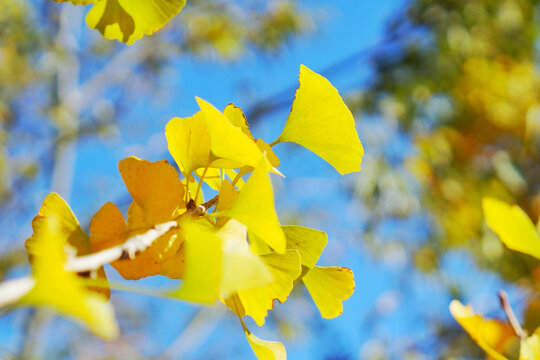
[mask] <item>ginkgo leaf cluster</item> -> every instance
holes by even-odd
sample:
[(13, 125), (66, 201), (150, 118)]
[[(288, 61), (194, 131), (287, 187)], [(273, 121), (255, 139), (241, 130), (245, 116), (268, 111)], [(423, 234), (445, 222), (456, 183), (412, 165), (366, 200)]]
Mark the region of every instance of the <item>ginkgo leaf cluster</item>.
[[(285, 303), (295, 285), (303, 283), (323, 318), (335, 318), (343, 312), (342, 302), (351, 296), (354, 290), (354, 279), (351, 269), (335, 266), (319, 266), (318, 261), (328, 240), (324, 232), (297, 225), (282, 225), (275, 209), (271, 174), (283, 176), (279, 170), (280, 160), (272, 149), (281, 142), (294, 142), (314, 152), (342, 174), (360, 171), (363, 149), (355, 128), (354, 118), (337, 91), (325, 78), (302, 65), (299, 78), (300, 83), (289, 117), (281, 135), (270, 144), (252, 135), (242, 110), (230, 104), (222, 112), (205, 100), (196, 98), (200, 111), (189, 117), (171, 119), (164, 130), (169, 150), (180, 171), (164, 160), (155, 162), (129, 157), (119, 162), (118, 168), (132, 200), (125, 217), (115, 204), (108, 202), (93, 216), (87, 236), (64, 200), (54, 193), (47, 197), (33, 222), (34, 234), (25, 242), (33, 267), (35, 285), (21, 301), (21, 305), (46, 305), (81, 322), (100, 337), (111, 338), (118, 334), (112, 307), (106, 300), (110, 294), (102, 264), (109, 264), (128, 281), (158, 274), (181, 281), (176, 289), (156, 289), (156, 295), (207, 305), (224, 304), (239, 317), (246, 337), (255, 354), (261, 359), (286, 359), (286, 352), (282, 344), (259, 339), (246, 326), (242, 318), (248, 315), (261, 327), (277, 302)], [(97, 258), (98, 264), (87, 269), (79, 264), (84, 261), (95, 263)], [(168, 223), (164, 231), (156, 231)], [(212, 191), (214, 196), (205, 202)]]

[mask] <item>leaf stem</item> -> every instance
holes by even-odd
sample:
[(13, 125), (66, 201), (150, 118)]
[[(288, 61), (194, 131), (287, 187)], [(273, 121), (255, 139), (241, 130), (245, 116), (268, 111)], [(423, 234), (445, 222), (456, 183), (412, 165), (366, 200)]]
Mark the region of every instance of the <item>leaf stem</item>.
[(199, 194), (201, 190), (201, 188), (203, 181), (208, 169), (208, 166), (206, 166), (200, 178), (194, 199), (195, 203), (197, 203), (197, 199)]
[(508, 320), (517, 336), (519, 336), (521, 340), (525, 340), (528, 336), (519, 323), (511, 307), (508, 295), (504, 290), (499, 290), (498, 295), (500, 303), (506, 315)]
[(232, 184), (234, 187), (239, 180), (240, 180), (241, 176), (241, 169), (239, 169), (239, 171), (235, 177), (232, 182)]

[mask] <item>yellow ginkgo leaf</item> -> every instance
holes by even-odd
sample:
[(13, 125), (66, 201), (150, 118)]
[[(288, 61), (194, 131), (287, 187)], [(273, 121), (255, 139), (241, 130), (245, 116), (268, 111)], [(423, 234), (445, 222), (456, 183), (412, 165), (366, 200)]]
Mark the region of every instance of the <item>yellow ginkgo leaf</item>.
[(254, 253), (258, 254), (259, 255), (264, 255), (269, 254), (273, 252), (271, 248), (263, 241), (256, 235), (252, 232), (248, 231), (248, 235), (250, 242), (250, 247)]
[[(187, 191), (190, 199), (195, 197), (195, 195), (199, 189), (198, 183), (195, 178), (196, 177), (192, 174), (188, 174), (181, 182), (184, 187), (185, 191)], [(202, 191), (199, 191), (198, 199), (198, 203), (199, 203), (204, 200), (204, 195)]]
[(142, 160), (135, 157), (129, 157), (119, 162), (119, 169), (125, 184), (128, 190), (136, 203), (142, 208), (146, 220), (149, 224), (154, 225), (166, 222), (172, 220), (173, 215), (178, 208), (185, 207), (183, 199), (185, 190), (183, 185), (178, 177), (176, 170), (165, 160), (154, 162)]
[(513, 332), (507, 325), (495, 320), (489, 319), (485, 319), (479, 314), (475, 314), (471, 306), (465, 306), (457, 300), (453, 300), (450, 305), (450, 311), (452, 315), (471, 337), (492, 359), (499, 360), (508, 360), (496, 350), (507, 339), (512, 336)]
[(215, 234), (223, 240), (223, 276), (220, 293), (222, 297), (228, 297), (231, 293), (256, 287), (264, 286), (273, 280), (271, 273), (264, 262), (254, 253), (249, 249), (247, 241), (247, 228), (243, 225), (232, 218)]
[(35, 286), (21, 300), (22, 304), (45, 306), (52, 308), (62, 314), (73, 318), (81, 322), (96, 334), (106, 339), (111, 339), (117, 336), (118, 331), (112, 306), (107, 303), (107, 297), (88, 290), (81, 279), (75, 274), (65, 271), (64, 266), (67, 259), (66, 252), (67, 241), (61, 219), (56, 217), (49, 217), (41, 226), (39, 236), (35, 236), (33, 247), (35, 251), (33, 255), (33, 272), (35, 280)]
[[(204, 175), (203, 181), (208, 185), (214, 190), (219, 190), (222, 182), (222, 178), (228, 178), (231, 182), (236, 178), (237, 174), (236, 170), (230, 169), (206, 168), (208, 169), (200, 169), (195, 171), (195, 174), (200, 178)], [(235, 184), (240, 188), (242, 187), (244, 183), (240, 177)], [(221, 175), (223, 171), (223, 176)]]
[[(142, 274), (147, 273), (143, 276), (156, 275), (163, 275), (173, 279), (181, 279), (183, 276), (185, 257), (183, 249), (183, 239), (182, 232), (177, 229), (172, 229), (154, 241), (151, 246), (131, 260), (121, 260), (124, 262), (134, 262), (128, 267), (142, 278)], [(127, 229), (130, 236), (143, 233), (149, 230), (153, 225), (148, 222), (145, 217), (142, 209), (136, 202), (132, 202), (128, 210)], [(156, 273), (149, 273), (154, 270)]]
[[(112, 40), (118, 40), (124, 42), (129, 45), (146, 35), (150, 35), (163, 27), (169, 20), (180, 12), (185, 4), (185, 0), (99, 0), (94, 2), (94, 5), (88, 13), (86, 20), (89, 27), (93, 29), (97, 29), (105, 38)], [(86, 0), (73, 0), (77, 3), (82, 3)]]
[(337, 91), (326, 78), (301, 65), (299, 78), (300, 86), (297, 91), (290, 114), (282, 133), (274, 143), (289, 142), (296, 143), (310, 150), (331, 164), (339, 173), (343, 174), (360, 171), (363, 153), (363, 148), (356, 131), (354, 118)]
[(295, 249), (300, 253), (302, 264), (303, 265), (309, 268), (313, 268), (321, 255), (323, 250), (327, 243), (327, 234), (321, 231), (301, 226), (288, 225), (282, 227), (286, 237), (287, 245), (287, 249)]
[[(220, 187), (222, 179), (222, 170), (217, 168), (200, 168), (195, 171), (195, 176), (196, 175), (205, 183), (214, 190), (218, 190)], [(235, 170), (227, 169), (233, 171)]]
[(286, 250), (286, 240), (275, 211), (272, 185), (266, 169), (266, 160), (262, 159), (257, 166), (240, 192), (237, 199), (229, 210), (223, 212), (223, 215), (234, 218), (242, 223), (252, 232), (277, 252), (282, 253)]
[(212, 165), (216, 167), (223, 167), (238, 168), (244, 166), (256, 167), (263, 157), (263, 155), (253, 140), (240, 129), (234, 126), (223, 113), (207, 102), (197, 97), (197, 100), (202, 114), (206, 122), (211, 141), (211, 150), (215, 157), (233, 161), (228, 165), (224, 162), (217, 162)]
[[(88, 236), (82, 229), (77, 219), (69, 206), (62, 197), (55, 193), (50, 193), (44, 200), (37, 216), (35, 216), (32, 222), (33, 231), (33, 235), (25, 241), (25, 245), (31, 262), (33, 262), (33, 258), (35, 254), (39, 254), (40, 239), (44, 231), (48, 231), (49, 225), (51, 221), (59, 225), (57, 241), (68, 244), (76, 250), (76, 256), (89, 255), (93, 250)], [(92, 289), (103, 294), (108, 297), (110, 296), (110, 290), (105, 287), (92, 288)], [(97, 272), (98, 278), (106, 280), (106, 276), (103, 267), (100, 267)]]
[(520, 348), (520, 360), (536, 360), (540, 359), (540, 328), (537, 328), (533, 334), (529, 337), (521, 341)]
[(222, 241), (211, 228), (201, 221), (197, 221), (188, 218), (181, 221), (180, 226), (185, 239), (184, 245), (185, 259), (185, 263), (184, 282), (180, 288), (170, 293), (170, 296), (192, 302), (211, 305), (216, 301), (219, 295), (223, 273), (222, 269), (223, 265)]
[(487, 222), (491, 229), (499, 236), (501, 240), (508, 248), (525, 253), (540, 259), (540, 237), (535, 226), (522, 209), (515, 205), (510, 205), (497, 199), (489, 198), (484, 198), (482, 203)]
[(210, 137), (202, 112), (198, 112), (191, 117), (185, 118), (174, 118), (169, 121), (165, 128), (165, 133), (169, 151), (185, 176), (193, 171), (197, 169), (206, 167), (210, 162)]
[(230, 308), (240, 316), (249, 315), (261, 327), (264, 323), (267, 312), (274, 307), (274, 299), (282, 303), (287, 299), (293, 287), (293, 282), (301, 275), (301, 267), (300, 256), (296, 250), (288, 250), (283, 254), (272, 253), (260, 256), (261, 260), (265, 263), (273, 278), (271, 282), (266, 285), (238, 292), (237, 295), (242, 305), (241, 308)]
[(234, 104), (230, 103), (224, 109), (223, 113), (232, 124), (236, 127), (241, 129), (243, 133), (247, 135), (252, 141), (256, 141), (252, 135), (248, 125), (247, 120), (240, 107), (234, 106)]
[(315, 266), (304, 275), (302, 279), (311, 296), (320, 312), (322, 317), (327, 319), (339, 316), (343, 311), (342, 301), (346, 300), (353, 294), (355, 285), (353, 273), (350, 269), (342, 267), (323, 267)]
[(244, 330), (250, 345), (258, 360), (285, 360), (287, 359), (285, 347), (281, 343), (277, 342), (267, 341), (261, 339), (257, 337), (246, 328)]
[[(270, 145), (265, 142), (265, 141), (261, 139), (257, 139), (256, 142), (257, 147), (259, 148), (262, 153), (264, 153), (268, 161), (272, 166), (272, 167), (276, 168), (280, 165), (280, 161), (276, 154), (273, 151)], [(280, 171), (274, 170), (275, 174), (282, 175), (282, 174), (278, 172)]]
[[(170, 231), (159, 238), (146, 250), (138, 254), (132, 259), (121, 259), (110, 263), (125, 279), (134, 280), (153, 275), (163, 275), (177, 279), (182, 278), (184, 265), (184, 254), (180, 247), (183, 241), (178, 231)], [(134, 201), (130, 206), (128, 213), (128, 225), (127, 227), (123, 215), (115, 204), (108, 202), (94, 216), (90, 225), (90, 241), (94, 252), (103, 250), (124, 243), (129, 237), (146, 231), (152, 227), (145, 221), (142, 209)]]
[(58, 241), (65, 241), (77, 250), (77, 255), (87, 255), (92, 251), (88, 237), (81, 227), (78, 221), (67, 203), (57, 193), (50, 193), (44, 200), (37, 216), (35, 216), (32, 222), (33, 231), (33, 235), (25, 241), (25, 245), (31, 260), (40, 250), (35, 247), (40, 245), (40, 239), (43, 228), (48, 229), (50, 220), (61, 225), (61, 237)]
[[(224, 212), (230, 209), (236, 200), (238, 196), (238, 191), (234, 187), (230, 181), (224, 180), (219, 191), (218, 202), (216, 208), (217, 212)], [(228, 222), (230, 218), (226, 216), (221, 216), (217, 218), (216, 223), (218, 226), (222, 226)]]

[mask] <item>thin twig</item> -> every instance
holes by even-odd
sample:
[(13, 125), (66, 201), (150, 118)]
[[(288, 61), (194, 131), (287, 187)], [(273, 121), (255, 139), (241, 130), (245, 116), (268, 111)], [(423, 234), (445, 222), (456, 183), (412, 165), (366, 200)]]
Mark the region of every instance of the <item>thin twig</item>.
[(516, 317), (511, 307), (509, 300), (508, 294), (504, 290), (500, 290), (498, 293), (499, 300), (502, 307), (513, 329), (517, 336), (519, 336), (521, 340), (526, 340), (527, 336), (526, 332), (523, 330)]
[[(177, 218), (175, 220), (156, 225), (144, 233), (133, 236), (123, 243), (117, 246), (95, 253), (88, 255), (70, 258), (65, 264), (65, 270), (73, 272), (80, 273), (96, 271), (102, 266), (117, 260), (127, 259), (131, 259), (148, 248), (159, 238), (170, 230), (178, 228)], [(14, 303), (24, 296), (34, 286), (35, 280), (29, 276), (0, 283), (0, 308)], [(216, 205), (218, 199), (218, 195), (204, 203), (197, 206), (188, 204), (188, 208), (186, 212), (179, 217), (191, 216), (196, 217), (204, 215), (208, 209)]]
[(187, 216), (191, 216), (195, 217), (204, 215), (210, 208), (216, 205), (218, 201), (219, 195), (216, 195), (216, 196), (204, 203), (199, 205), (196, 205), (195, 201), (192, 199), (188, 202), (186, 207), (186, 211), (184, 214), (180, 215), (180, 217)]
[(153, 244), (153, 242), (170, 230), (178, 227), (177, 221), (170, 221), (155, 226), (149, 230), (142, 234), (136, 235), (132, 237), (120, 245), (89, 255), (76, 257), (69, 259), (65, 265), (66, 270), (76, 272), (85, 272), (97, 270), (102, 266), (111, 262), (122, 259), (132, 259), (139, 253), (145, 250)]
[(35, 281), (32, 277), (24, 277), (5, 281), (0, 284), (0, 307), (4, 307), (8, 305), (13, 304), (21, 298), (33, 288)]

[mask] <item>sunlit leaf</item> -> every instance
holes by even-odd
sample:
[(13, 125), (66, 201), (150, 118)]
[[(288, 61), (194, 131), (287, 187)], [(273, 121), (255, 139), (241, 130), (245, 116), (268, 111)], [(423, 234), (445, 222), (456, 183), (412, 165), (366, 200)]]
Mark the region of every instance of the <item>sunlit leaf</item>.
[(39, 253), (40, 238), (43, 232), (49, 231), (49, 222), (53, 221), (60, 226), (59, 241), (65, 241), (77, 250), (77, 255), (85, 255), (91, 253), (91, 248), (88, 237), (81, 227), (78, 221), (67, 203), (57, 193), (50, 193), (44, 200), (37, 216), (35, 216), (32, 222), (33, 231), (33, 235), (25, 241), (25, 245), (30, 258)]
[[(181, 182), (184, 187), (185, 191), (188, 191), (189, 198), (194, 198), (196, 193), (199, 188), (198, 183), (195, 178), (196, 177), (192, 174), (188, 174)], [(201, 192), (198, 197), (198, 202), (200, 203), (204, 198), (204, 194)]]
[(286, 240), (275, 211), (272, 185), (266, 167), (264, 158), (256, 168), (240, 192), (236, 200), (230, 209), (224, 212), (224, 215), (231, 217), (239, 221), (248, 227), (249, 231), (254, 233), (261, 239), (279, 253), (284, 253), (286, 246)]
[(160, 29), (173, 17), (178, 14), (185, 4), (185, 0), (147, 0), (143, 1), (129, 0), (98, 0), (87, 14), (86, 21), (89, 27), (100, 31), (105, 38), (112, 40), (118, 40), (130, 44), (143, 37), (143, 35), (150, 35)]
[[(133, 259), (123, 259), (112, 262), (111, 265), (126, 279), (135, 280), (140, 278), (159, 274), (178, 279), (182, 277), (184, 266), (184, 254), (180, 247), (183, 240), (178, 232), (171, 231), (158, 238), (147, 250), (137, 254)], [(123, 215), (115, 205), (109, 202), (104, 205), (94, 216), (90, 225), (90, 239), (93, 251), (99, 251), (122, 244), (131, 236), (147, 231), (151, 226), (144, 219), (142, 208), (133, 202), (128, 210), (129, 226), (126, 225)], [(129, 227), (138, 231), (130, 231)]]
[[(224, 174), (223, 178), (228, 178), (231, 182), (236, 178), (237, 174), (236, 170), (230, 169), (207, 168), (204, 177), (204, 182), (211, 188), (215, 190), (219, 190), (221, 183), (222, 177), (222, 173)], [(244, 184), (243, 179), (239, 178), (236, 183), (237, 188), (242, 188), (243, 184)], [(200, 169), (194, 172), (200, 178), (205, 170)]]
[(301, 275), (301, 267), (300, 256), (296, 250), (288, 250), (283, 254), (271, 253), (260, 257), (269, 269), (274, 280), (267, 284), (267, 285), (238, 292), (238, 298), (242, 305), (241, 309), (230, 308), (234, 311), (239, 311), (239, 316), (248, 315), (253, 318), (259, 326), (263, 325), (268, 311), (274, 307), (274, 299), (282, 303), (287, 299), (293, 287), (293, 282)]
[(262, 240), (255, 234), (252, 232), (248, 231), (248, 235), (250, 242), (250, 247), (252, 251), (259, 255), (264, 255), (269, 254), (273, 252), (271, 248)]
[(327, 242), (327, 234), (321, 231), (301, 226), (288, 225), (282, 227), (286, 237), (287, 245), (287, 249), (296, 249), (299, 253), (301, 257), (302, 265), (313, 268), (317, 262)]
[(508, 326), (498, 321), (490, 319), (485, 319), (479, 314), (475, 314), (471, 306), (465, 306), (456, 300), (453, 300), (450, 305), (450, 311), (452, 315), (478, 345), (492, 358), (496, 360), (508, 360), (496, 350), (504, 340), (511, 336), (512, 333)]
[(186, 175), (197, 169), (206, 167), (210, 162), (210, 136), (202, 112), (198, 112), (191, 117), (185, 118), (174, 118), (170, 120), (166, 126), (165, 131), (169, 151), (175, 160), (182, 172)]
[[(226, 116), (210, 104), (202, 99), (196, 98), (207, 125), (211, 140), (211, 152), (218, 158), (230, 160), (236, 163), (228, 166), (228, 167), (235, 168), (241, 167), (247, 165), (253, 167), (257, 166), (263, 156), (256, 144), (241, 129), (236, 127), (228, 120)], [(227, 167), (227, 166), (218, 166), (221, 167)]]
[(536, 360), (540, 359), (540, 329), (537, 329), (531, 336), (521, 341), (520, 348), (520, 360)]
[[(230, 209), (236, 200), (238, 196), (238, 191), (234, 187), (230, 181), (226, 180), (221, 184), (219, 192), (218, 202), (215, 209), (219, 212), (224, 212)], [(222, 226), (229, 221), (230, 217), (226, 216), (222, 216), (217, 218), (216, 222), (218, 226)]]
[(62, 314), (78, 320), (96, 334), (106, 339), (111, 339), (117, 336), (118, 331), (112, 306), (107, 303), (107, 297), (89, 290), (85, 286), (82, 280), (75, 274), (65, 271), (64, 264), (67, 260), (66, 253), (67, 239), (61, 218), (55, 217), (49, 217), (41, 224), (39, 235), (34, 237), (33, 271), (35, 282), (33, 289), (20, 300), (24, 304), (46, 306), (52, 308)]
[[(44, 200), (38, 214), (32, 221), (33, 235), (25, 241), (25, 245), (31, 262), (33, 262), (33, 257), (40, 252), (40, 238), (49, 231), (51, 221), (58, 225), (57, 230), (57, 240), (63, 244), (68, 244), (74, 248), (77, 256), (88, 255), (93, 251), (89, 238), (82, 229), (77, 219), (68, 205), (61, 196), (55, 193), (50, 193)], [(101, 293), (108, 297), (110, 296), (110, 290), (106, 287), (92, 288), (92, 289)], [(100, 267), (97, 272), (97, 277), (106, 281), (106, 276), (103, 267)]]
[(342, 267), (323, 267), (315, 266), (304, 275), (302, 279), (321, 314), (322, 318), (333, 318), (342, 314), (343, 310), (342, 302), (349, 298), (353, 294), (355, 285), (353, 273), (350, 269)]
[(299, 78), (300, 86), (297, 91), (290, 114), (282, 133), (275, 143), (286, 142), (291, 142), (299, 144), (312, 151), (328, 162), (342, 174), (360, 171), (363, 153), (363, 148), (356, 131), (354, 118), (337, 91), (327, 79), (302, 65)]
[(245, 329), (245, 334), (254, 353), (259, 360), (286, 360), (287, 357), (285, 348), (282, 344), (278, 342), (266, 341), (261, 339), (257, 337), (246, 328)]
[(491, 198), (484, 198), (482, 203), (487, 222), (491, 229), (499, 236), (501, 240), (508, 248), (525, 253), (540, 259), (540, 237), (535, 226), (525, 212), (515, 205), (510, 205), (502, 201)]
[(145, 218), (149, 223), (153, 225), (165, 222), (171, 220), (176, 210), (180, 207), (185, 207), (183, 199), (185, 191), (176, 171), (166, 160), (151, 162), (139, 159), (135, 157), (128, 157), (118, 163), (122, 177), (127, 188), (134, 200), (143, 210)]
[(252, 141), (256, 141), (252, 135), (248, 125), (247, 120), (240, 107), (235, 106), (231, 103), (226, 106), (223, 113), (232, 124), (236, 127), (242, 130), (242, 132), (248, 136)]
[[(280, 161), (276, 154), (273, 151), (270, 145), (265, 142), (265, 141), (261, 139), (257, 139), (256, 142), (257, 147), (259, 148), (262, 153), (265, 153), (265, 155), (272, 167), (276, 168), (280, 165)], [(279, 174), (277, 175), (282, 175), (282, 174), (274, 170), (273, 172)]]
[(273, 280), (271, 273), (264, 262), (254, 253), (249, 249), (247, 241), (247, 228), (243, 225), (232, 218), (215, 234), (223, 240), (223, 277), (221, 287), (221, 296), (226, 297), (231, 293), (256, 287), (264, 286)]
[(212, 229), (199, 221), (188, 219), (184, 219), (180, 224), (185, 240), (184, 244), (185, 258), (185, 264), (184, 281), (181, 287), (169, 295), (188, 301), (203, 304), (212, 304), (218, 299), (223, 274), (222, 269), (223, 265), (222, 242)]

